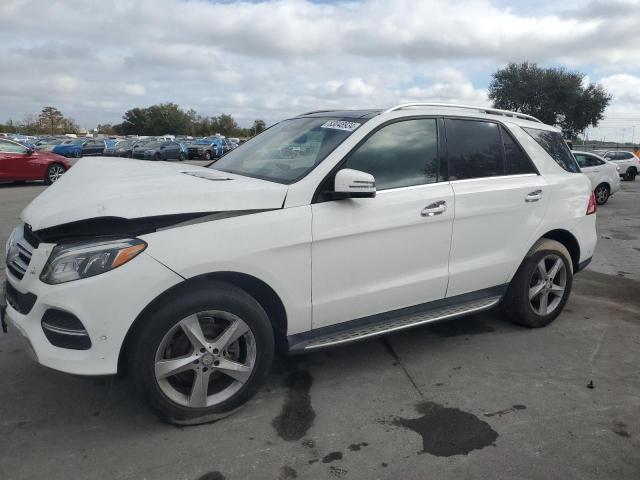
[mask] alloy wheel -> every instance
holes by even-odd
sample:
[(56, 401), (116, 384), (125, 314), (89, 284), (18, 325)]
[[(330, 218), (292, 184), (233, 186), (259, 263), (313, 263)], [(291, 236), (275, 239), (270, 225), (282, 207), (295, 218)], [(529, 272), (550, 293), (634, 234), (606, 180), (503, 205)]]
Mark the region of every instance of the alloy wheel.
[(49, 169), (48, 173), (48, 177), (51, 183), (53, 183), (59, 179), (65, 172), (64, 168), (62, 166), (54, 164)]
[(248, 325), (236, 315), (223, 311), (203, 311), (189, 316), (181, 320), (165, 334), (156, 352), (154, 370), (156, 381), (163, 394), (177, 404), (191, 408), (202, 408), (214, 406), (228, 399), (238, 392), (249, 379), (256, 364), (256, 344), (254, 336)]
[(567, 282), (567, 273), (565, 264), (562, 258), (556, 254), (548, 254), (539, 261), (531, 276), (529, 290), (529, 300), (534, 312), (541, 316), (549, 315), (557, 309), (563, 299)]
[(596, 198), (597, 203), (600, 205), (604, 204), (608, 200), (609, 194), (608, 188), (603, 185), (599, 185), (596, 189), (594, 193)]

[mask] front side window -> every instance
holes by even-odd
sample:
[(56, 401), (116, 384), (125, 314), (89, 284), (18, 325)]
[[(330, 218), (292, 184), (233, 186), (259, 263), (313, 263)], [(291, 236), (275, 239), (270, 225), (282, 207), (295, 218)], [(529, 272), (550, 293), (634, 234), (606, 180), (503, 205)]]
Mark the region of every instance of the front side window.
[(450, 180), (456, 180), (504, 175), (505, 171), (503, 156), (503, 147), (499, 127), (496, 123), (472, 120), (446, 119), (447, 148)]
[(287, 184), (292, 183), (302, 178), (320, 163), (361, 125), (362, 119), (318, 117), (303, 117), (283, 121), (266, 130), (239, 147), (230, 151), (210, 166), (210, 168), (231, 173)]
[(561, 134), (557, 132), (533, 128), (523, 127), (524, 131), (528, 133), (553, 159), (560, 167), (569, 172), (576, 173), (580, 173), (580, 169), (578, 165)]
[(374, 176), (376, 183), (376, 189), (380, 190), (432, 183), (437, 182), (438, 162), (438, 139), (435, 119), (417, 119), (397, 122), (388, 125), (377, 131), (372, 135), (350, 155), (343, 167), (367, 172)]
[(2, 140), (0, 140), (0, 151), (3, 152), (13, 153), (26, 154), (27, 152), (27, 148), (19, 144)]

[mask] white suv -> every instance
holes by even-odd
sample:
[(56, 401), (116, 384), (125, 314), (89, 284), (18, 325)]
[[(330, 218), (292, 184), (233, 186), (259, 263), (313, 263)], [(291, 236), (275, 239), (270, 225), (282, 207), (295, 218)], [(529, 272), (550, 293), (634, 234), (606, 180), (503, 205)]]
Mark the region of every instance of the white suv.
[(196, 423), (224, 417), (252, 397), (269, 371), (275, 349), (300, 353), (490, 309), (501, 304), (512, 321), (531, 328), (547, 325), (560, 314), (570, 293), (573, 275), (588, 264), (596, 246), (595, 203), (591, 188), (557, 129), (522, 114), (478, 107), (406, 103), (386, 110), (310, 112), (278, 123), (206, 168), (180, 164), (140, 162), (113, 158), (85, 159), (37, 198), (21, 213), (24, 224), (15, 229), (7, 245), (6, 317), (25, 340), (35, 359), (45, 366), (78, 375), (106, 375), (127, 368), (144, 403), (163, 419), (177, 423)]
[(632, 152), (613, 150), (608, 151), (606, 150), (594, 150), (590, 152), (596, 154), (613, 163), (617, 164), (620, 170), (620, 176), (626, 180), (633, 181), (640, 170), (640, 160)]

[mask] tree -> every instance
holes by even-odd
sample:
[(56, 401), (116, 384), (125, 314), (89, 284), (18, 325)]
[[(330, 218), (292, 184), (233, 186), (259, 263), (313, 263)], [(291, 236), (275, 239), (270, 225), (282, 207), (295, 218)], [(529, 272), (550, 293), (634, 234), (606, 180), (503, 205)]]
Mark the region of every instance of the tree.
[(510, 110), (532, 115), (545, 123), (559, 126), (572, 138), (590, 126), (596, 126), (603, 117), (605, 110), (612, 98), (599, 84), (584, 84), (585, 74), (569, 71), (563, 68), (541, 68), (534, 64), (526, 62), (521, 64), (511, 63), (494, 73), (489, 86), (489, 97), (496, 108)]
[(259, 119), (258, 119), (254, 121), (252, 129), (255, 136), (256, 135), (260, 133), (266, 129), (266, 124), (263, 120)]
[(62, 113), (55, 107), (48, 106), (43, 108), (38, 118), (41, 128), (47, 132), (52, 135), (60, 130), (64, 121), (64, 117)]

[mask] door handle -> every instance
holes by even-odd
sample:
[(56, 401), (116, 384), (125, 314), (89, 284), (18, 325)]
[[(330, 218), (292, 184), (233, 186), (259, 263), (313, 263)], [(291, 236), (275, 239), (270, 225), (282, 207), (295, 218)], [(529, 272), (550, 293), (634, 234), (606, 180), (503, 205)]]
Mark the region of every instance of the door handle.
[(447, 208), (446, 201), (442, 200), (428, 205), (420, 212), (423, 217), (430, 217), (441, 214), (445, 212)]
[(542, 198), (542, 190), (535, 190), (537, 191), (530, 192), (525, 198), (525, 202), (529, 203), (536, 202)]
[(595, 173), (598, 173), (600, 171), (597, 169), (592, 171)]

